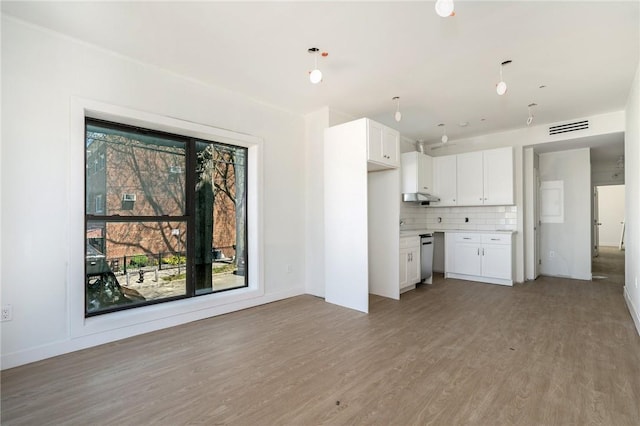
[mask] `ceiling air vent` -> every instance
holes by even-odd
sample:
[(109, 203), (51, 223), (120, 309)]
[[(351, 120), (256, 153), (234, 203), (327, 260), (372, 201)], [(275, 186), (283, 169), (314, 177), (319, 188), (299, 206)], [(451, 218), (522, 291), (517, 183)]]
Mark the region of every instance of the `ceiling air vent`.
[(589, 124), (588, 120), (579, 121), (575, 122), (558, 125), (552, 126), (549, 127), (549, 135), (554, 135), (564, 133), (571, 132), (588, 129), (589, 128)]

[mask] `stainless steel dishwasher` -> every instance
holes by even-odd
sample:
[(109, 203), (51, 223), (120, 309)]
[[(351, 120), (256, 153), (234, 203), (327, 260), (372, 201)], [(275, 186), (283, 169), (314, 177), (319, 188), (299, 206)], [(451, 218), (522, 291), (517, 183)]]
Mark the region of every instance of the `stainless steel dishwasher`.
[(420, 234), (421, 246), (421, 281), (424, 281), (432, 276), (433, 268), (433, 233)]

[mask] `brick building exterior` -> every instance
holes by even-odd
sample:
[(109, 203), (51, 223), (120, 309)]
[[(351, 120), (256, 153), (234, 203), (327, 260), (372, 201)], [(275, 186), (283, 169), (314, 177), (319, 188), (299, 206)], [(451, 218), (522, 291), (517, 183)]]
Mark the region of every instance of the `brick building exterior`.
[[(87, 241), (105, 255), (108, 261), (118, 260), (121, 266), (124, 259), (143, 254), (155, 260), (176, 254), (184, 254), (186, 241), (186, 222), (164, 222), (156, 220), (158, 216), (184, 216), (186, 201), (185, 183), (186, 179), (185, 147), (183, 142), (158, 138), (146, 141), (144, 137), (135, 140), (121, 135), (96, 133), (87, 144), (87, 161), (86, 212), (91, 215), (132, 217), (151, 216), (150, 220), (140, 220), (129, 222), (108, 222), (96, 220), (87, 222)], [(217, 255), (229, 258), (235, 256), (236, 232), (236, 219), (235, 198), (236, 194), (234, 156), (227, 151), (206, 143), (206, 149), (211, 151), (211, 165), (202, 171), (200, 178), (212, 182), (213, 202), (213, 221), (212, 250), (219, 248)]]

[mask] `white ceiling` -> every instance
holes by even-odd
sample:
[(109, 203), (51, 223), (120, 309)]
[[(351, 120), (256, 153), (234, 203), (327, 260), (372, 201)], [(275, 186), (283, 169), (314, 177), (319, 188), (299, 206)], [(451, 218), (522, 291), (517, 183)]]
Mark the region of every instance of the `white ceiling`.
[[(434, 1), (379, 2), (1, 2), (4, 13), (215, 86), (219, 86), (302, 115), (326, 105), (355, 117), (366, 116), (396, 128), (409, 138), (437, 142), (442, 132), (437, 123), (445, 123), (450, 140), (526, 126), (527, 105), (536, 102), (534, 124), (553, 123), (623, 109), (639, 62), (640, 42), (640, 1), (582, 1), (503, 1), (493, 2), (456, 0), (456, 16), (442, 19), (434, 13)], [(318, 60), (325, 80), (316, 86), (309, 83), (308, 72), (313, 68), (313, 57), (306, 50), (314, 46), (330, 54)], [(495, 91), (501, 61), (509, 59), (514, 62), (504, 68), (504, 78), (510, 89), (500, 98)], [(393, 97), (400, 96), (401, 123), (393, 120), (396, 107)], [(459, 127), (459, 122), (469, 122), (468, 127)]]

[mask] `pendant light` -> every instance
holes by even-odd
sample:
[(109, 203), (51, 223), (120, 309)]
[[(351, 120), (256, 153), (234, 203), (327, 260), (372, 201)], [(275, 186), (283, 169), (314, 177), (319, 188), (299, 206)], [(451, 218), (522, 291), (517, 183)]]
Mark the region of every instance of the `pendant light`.
[(532, 113), (532, 109), (530, 108), (537, 106), (537, 104), (536, 103), (532, 103), (528, 105), (528, 117), (526, 122), (528, 127), (529, 126), (532, 124), (534, 117)]
[(400, 97), (396, 96), (391, 99), (394, 100), (395, 100), (397, 104), (397, 109), (395, 113), (394, 117), (397, 122), (400, 122), (402, 118), (402, 115), (399, 109), (399, 103)]
[(319, 51), (319, 49), (315, 47), (308, 49), (308, 52), (314, 55), (314, 68), (309, 74), (309, 78), (311, 83), (313, 84), (317, 84), (321, 82), (322, 80), (322, 72), (318, 69), (317, 62), (317, 55)]
[(513, 61), (509, 60), (507, 60), (501, 63), (499, 71), (500, 75), (500, 80), (498, 84), (496, 86), (496, 90), (497, 94), (501, 96), (505, 94), (507, 90), (507, 84), (504, 82), (503, 77), (503, 66), (511, 63)]
[(454, 15), (454, 5), (453, 0), (436, 0), (435, 6), (435, 10), (437, 14), (441, 17), (445, 18)]
[(448, 137), (446, 133), (446, 127), (444, 123), (439, 123), (438, 126), (443, 128), (443, 134), (441, 138), (441, 140), (442, 144), (446, 144), (448, 141)]

